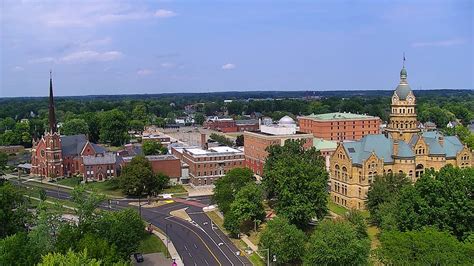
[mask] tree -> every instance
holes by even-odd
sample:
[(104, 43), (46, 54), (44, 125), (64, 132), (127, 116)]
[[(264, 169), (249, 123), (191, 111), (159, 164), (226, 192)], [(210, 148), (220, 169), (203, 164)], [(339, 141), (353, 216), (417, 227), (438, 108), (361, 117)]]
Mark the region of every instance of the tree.
[(461, 240), (466, 239), (474, 230), (474, 225), (472, 218), (474, 215), (474, 200), (471, 195), (474, 190), (474, 168), (456, 168), (449, 165), (444, 167), (438, 172), (427, 170), (423, 176), (412, 186), (404, 187), (400, 192), (395, 203), (396, 207), (391, 209), (391, 218), (394, 220), (398, 230), (403, 231), (407, 231), (418, 230), (425, 226), (435, 226), (441, 230), (449, 232)]
[(145, 155), (155, 155), (166, 154), (168, 153), (168, 149), (161, 144), (160, 142), (154, 141), (144, 141), (143, 145), (142, 143), (142, 148)]
[(313, 148), (305, 150), (302, 141), (287, 140), (284, 146), (273, 145), (267, 148), (269, 155), (264, 167), (264, 174), (263, 183), (270, 198), (274, 197), (275, 203), (275, 209), (277, 213), (285, 217), (292, 223), (296, 225), (300, 228), (307, 226), (311, 219), (316, 217), (319, 219), (323, 218), (327, 212), (327, 190), (328, 174), (325, 168), (325, 159)]
[(370, 242), (367, 238), (359, 239), (357, 232), (349, 222), (344, 220), (323, 220), (312, 234), (307, 245), (303, 261), (304, 265), (362, 265), (367, 264), (368, 257), (370, 250)]
[(433, 228), (425, 228), (420, 231), (409, 231), (405, 232), (395, 231), (383, 231), (379, 238), (381, 244), (376, 253), (379, 260), (386, 265), (467, 265), (472, 264), (472, 260), (474, 253), (474, 244), (469, 242), (464, 243), (459, 241), (447, 232), (437, 230)]
[(229, 146), (233, 146), (233, 141), (225, 137), (225, 136), (214, 133), (213, 132), (210, 136), (210, 140), (211, 139), (217, 142), (222, 145)]
[(131, 120), (129, 123), (129, 129), (134, 131), (137, 132), (143, 132), (145, 125), (141, 120)]
[(87, 249), (82, 252), (76, 253), (70, 250), (66, 254), (56, 253), (50, 253), (42, 257), (41, 261), (37, 266), (56, 266), (58, 265), (63, 266), (70, 265), (93, 266), (98, 266), (102, 265), (102, 261), (91, 258), (88, 257)]
[(100, 140), (105, 143), (109, 143), (114, 146), (118, 146), (123, 144), (127, 141), (129, 137), (127, 131), (128, 125), (127, 118), (123, 112), (116, 109), (100, 113), (99, 119), (100, 121)]
[(122, 258), (118, 256), (117, 251), (115, 244), (109, 244), (106, 240), (95, 234), (87, 233), (81, 238), (77, 244), (77, 250), (87, 250), (87, 257), (92, 258), (99, 260), (103, 260), (104, 264), (111, 264), (115, 262), (121, 261)]
[(38, 262), (36, 258), (36, 254), (32, 254), (30, 248), (30, 244), (28, 236), (26, 232), (19, 232), (10, 236), (0, 239), (0, 265), (10, 266), (17, 265), (34, 265)]
[(216, 203), (224, 214), (228, 212), (231, 204), (234, 200), (235, 196), (245, 184), (254, 180), (253, 177), (253, 173), (250, 169), (246, 168), (235, 168), (226, 173), (227, 174), (219, 179), (215, 182), (214, 194), (212, 196), (212, 201)]
[(145, 105), (141, 104), (135, 106), (132, 112), (132, 116), (134, 120), (137, 120), (143, 122), (141, 123), (145, 123), (147, 119), (147, 110)]
[(26, 224), (28, 223), (30, 216), (29, 212), (27, 210), (27, 203), (25, 199), (18, 189), (8, 182), (0, 182), (0, 237), (2, 238), (17, 233), (15, 232), (26, 231)]
[(119, 185), (125, 194), (133, 196), (141, 196), (144, 194), (150, 196), (154, 193), (158, 193), (160, 191), (166, 186), (169, 181), (168, 177), (162, 174), (158, 175), (154, 175), (150, 162), (143, 156), (135, 156), (131, 161), (131, 162), (124, 167), (120, 176), (119, 177)]
[(244, 146), (244, 136), (242, 135), (238, 135), (236, 138), (235, 144), (240, 147)]
[(398, 195), (401, 189), (411, 183), (405, 174), (389, 174), (381, 176), (376, 176), (374, 181), (371, 185), (367, 194), (366, 206), (370, 213), (372, 222), (377, 225), (380, 225), (381, 221), (380, 215), (378, 211), (381, 204), (395, 199)]
[(351, 223), (355, 230), (359, 239), (363, 239), (368, 237), (367, 226), (365, 219), (361, 212), (355, 209), (351, 209), (346, 213), (344, 218), (350, 223)]
[(4, 170), (7, 164), (8, 160), (8, 155), (6, 153), (2, 152), (0, 152), (0, 173), (1, 173), (3, 169)]
[(129, 208), (115, 212), (105, 212), (96, 223), (97, 234), (106, 240), (111, 246), (114, 245), (117, 249), (117, 253), (119, 257), (128, 260), (129, 256), (138, 249), (140, 241), (143, 237), (145, 232), (144, 230), (145, 226), (141, 218), (135, 210)]
[(62, 125), (61, 129), (61, 133), (65, 135), (73, 135), (82, 134), (87, 135), (89, 132), (89, 128), (87, 122), (83, 119), (75, 118), (77, 119), (72, 119), (67, 121)]
[(260, 240), (260, 246), (265, 249), (270, 249), (270, 257), (275, 256), (279, 264), (294, 263), (298, 263), (304, 255), (304, 249), (306, 237), (304, 233), (294, 225), (289, 223), (285, 218), (277, 217), (268, 222), (267, 226), (262, 233)]
[[(224, 225), (228, 225), (228, 230), (232, 232), (234, 230), (239, 227), (239, 231), (246, 232), (252, 228), (255, 221), (261, 221), (265, 218), (265, 213), (262, 201), (263, 199), (263, 192), (259, 186), (253, 182), (249, 182), (239, 190), (235, 196), (235, 200), (231, 203), (229, 212), (233, 213), (227, 218), (233, 219), (237, 219), (229, 222), (224, 221)], [(234, 236), (236, 232), (234, 231)]]
[(204, 121), (205, 121), (205, 117), (204, 114), (200, 113), (195, 113), (194, 118), (195, 124), (199, 125), (203, 125)]
[(96, 193), (89, 193), (86, 189), (84, 185), (79, 185), (74, 188), (71, 194), (72, 201), (78, 205), (75, 211), (78, 218), (78, 225), (82, 230), (86, 230), (90, 228), (94, 224), (97, 217), (94, 214), (95, 210), (99, 207), (100, 203), (105, 200), (105, 195), (100, 195)]

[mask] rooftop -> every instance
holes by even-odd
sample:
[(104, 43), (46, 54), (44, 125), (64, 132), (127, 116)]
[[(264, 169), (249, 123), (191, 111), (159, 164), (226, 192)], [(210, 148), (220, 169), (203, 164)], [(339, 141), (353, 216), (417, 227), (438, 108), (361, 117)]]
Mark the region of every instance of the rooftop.
[(338, 142), (336, 141), (325, 140), (320, 138), (313, 138), (313, 148), (314, 146), (316, 150), (328, 150), (330, 149), (335, 150), (337, 147)]
[(354, 120), (371, 119), (375, 119), (379, 117), (361, 114), (357, 114), (341, 112), (336, 112), (334, 113), (317, 114), (313, 114), (306, 116), (302, 116), (299, 118), (306, 118), (316, 120), (329, 120), (327, 121), (334, 120)]
[(83, 161), (84, 165), (92, 165), (111, 164), (115, 164), (117, 160), (116, 155), (113, 153), (104, 153), (103, 155), (91, 156), (85, 156), (83, 157)]
[(242, 151), (226, 146), (220, 146), (216, 147), (213, 147), (208, 149), (196, 148), (186, 148), (182, 150), (193, 155), (215, 155), (233, 153), (242, 153)]
[[(167, 154), (164, 155), (154, 155), (144, 156), (150, 161), (168, 160), (174, 160), (178, 158), (173, 155)], [(132, 160), (133, 158), (133, 156), (129, 156), (127, 157), (123, 157), (123, 161), (128, 162)]]

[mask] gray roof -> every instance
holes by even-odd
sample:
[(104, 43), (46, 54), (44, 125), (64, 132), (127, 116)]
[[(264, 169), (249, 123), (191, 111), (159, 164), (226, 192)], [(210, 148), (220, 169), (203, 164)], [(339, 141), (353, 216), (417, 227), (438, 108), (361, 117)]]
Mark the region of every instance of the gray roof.
[(84, 146), (87, 142), (87, 137), (83, 134), (78, 134), (80, 135), (62, 136), (61, 135), (61, 139), (62, 151), (63, 155), (79, 155), (81, 152)]
[[(397, 157), (406, 158), (413, 158), (415, 155), (412, 148), (421, 137), (428, 146), (429, 155), (444, 155), (449, 158), (451, 157), (455, 157), (464, 147), (457, 136), (444, 136), (440, 133), (436, 131), (432, 131), (417, 135), (419, 134), (413, 136), (409, 143), (399, 140), (398, 141), (398, 152)], [(383, 158), (384, 163), (393, 163), (393, 146), (394, 140), (386, 137), (382, 134), (376, 135), (367, 135), (360, 140), (355, 142), (347, 142), (342, 144), (347, 153), (351, 159), (353, 164), (361, 164), (374, 152), (378, 158)], [(439, 141), (441, 137), (444, 141)]]
[(84, 165), (92, 165), (111, 164), (115, 164), (117, 160), (116, 157), (115, 153), (104, 153), (103, 155), (91, 156), (85, 156), (83, 157), (83, 161)]
[(400, 100), (405, 100), (406, 98), (412, 90), (408, 84), (399, 84), (396, 89), (395, 92)]
[(386, 137), (382, 134), (375, 135), (368, 135), (361, 139), (360, 141), (343, 143), (343, 146), (354, 164), (360, 164), (364, 161), (374, 152), (378, 158), (383, 158), (385, 163), (392, 163), (393, 161), (392, 155), (393, 151), (393, 140)]
[(235, 120), (235, 123), (239, 125), (253, 125), (258, 124), (258, 120), (254, 119), (249, 119), (245, 120)]

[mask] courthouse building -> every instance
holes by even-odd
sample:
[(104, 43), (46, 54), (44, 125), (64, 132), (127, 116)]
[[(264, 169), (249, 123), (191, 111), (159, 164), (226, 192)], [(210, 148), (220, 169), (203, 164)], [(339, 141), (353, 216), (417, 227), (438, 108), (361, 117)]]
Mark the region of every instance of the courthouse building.
[(444, 136), (436, 131), (421, 132), (417, 126), (416, 111), (416, 98), (407, 82), (407, 72), (404, 66), (400, 73), (400, 82), (393, 94), (391, 108), (390, 122), (386, 129), (385, 134), (373, 134), (365, 136), (361, 140), (353, 142), (340, 142), (330, 160), (331, 198), (337, 204), (350, 208), (363, 209), (369, 187), (374, 180), (375, 176), (390, 173), (404, 173), (414, 182), (428, 169), (438, 170), (448, 164), (463, 168), (472, 166), (473, 155), (471, 150), (460, 142), (457, 136)]

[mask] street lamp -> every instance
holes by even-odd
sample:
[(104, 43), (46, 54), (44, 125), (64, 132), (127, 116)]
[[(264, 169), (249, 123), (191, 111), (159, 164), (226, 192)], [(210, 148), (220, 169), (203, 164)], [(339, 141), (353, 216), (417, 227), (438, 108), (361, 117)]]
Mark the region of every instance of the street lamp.
[(267, 249), (263, 249), (259, 251), (266, 251), (267, 253), (267, 266), (270, 266), (270, 251), (268, 247)]
[(166, 223), (165, 226), (165, 232), (167, 239), (166, 245), (167, 249), (168, 250), (169, 250), (168, 247), (169, 240), (168, 231), (168, 225), (171, 229), (172, 228), (172, 224), (170, 223)]

